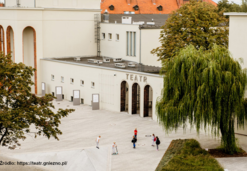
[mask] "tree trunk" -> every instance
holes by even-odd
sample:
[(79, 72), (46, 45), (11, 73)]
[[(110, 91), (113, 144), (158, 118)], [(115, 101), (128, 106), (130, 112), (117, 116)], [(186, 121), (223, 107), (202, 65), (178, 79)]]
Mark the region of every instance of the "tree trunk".
[(234, 127), (234, 121), (235, 120), (231, 119), (229, 121), (228, 129), (227, 127), (223, 125), (223, 123), (224, 125), (223, 120), (220, 125), (220, 129), (222, 136), (221, 141), (223, 146), (226, 153), (233, 154), (237, 152), (237, 148), (235, 136)]

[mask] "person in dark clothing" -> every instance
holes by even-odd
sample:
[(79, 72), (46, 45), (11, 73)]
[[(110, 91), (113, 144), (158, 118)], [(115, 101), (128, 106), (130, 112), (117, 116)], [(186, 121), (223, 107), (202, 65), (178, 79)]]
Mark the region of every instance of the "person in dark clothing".
[(134, 135), (133, 138), (131, 142), (133, 143), (133, 148), (137, 147), (136, 146), (135, 144), (137, 140)]
[(159, 137), (158, 139), (158, 136), (156, 136), (156, 140), (157, 152), (159, 149), (158, 147), (160, 143)]

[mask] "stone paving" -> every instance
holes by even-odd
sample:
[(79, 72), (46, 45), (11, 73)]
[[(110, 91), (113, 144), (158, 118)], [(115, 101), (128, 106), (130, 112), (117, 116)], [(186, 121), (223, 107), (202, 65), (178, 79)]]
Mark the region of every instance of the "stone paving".
[[(32, 134), (28, 135), (26, 140), (20, 143), (22, 144), (21, 149), (13, 150), (9, 150), (5, 147), (1, 147), (0, 152), (0, 160), (6, 157), (10, 158), (15, 156), (32, 153), (36, 155), (35, 159), (39, 159), (39, 153), (50, 152), (62, 152), (70, 150), (80, 150), (84, 149), (95, 148), (95, 140), (98, 135), (102, 136), (99, 147), (106, 148), (110, 147), (113, 142), (116, 142), (118, 146), (119, 155), (111, 156), (110, 162), (112, 171), (154, 171), (170, 143), (173, 139), (177, 139), (194, 138), (198, 140), (203, 148), (215, 148), (220, 145), (220, 141), (203, 132), (198, 136), (195, 130), (187, 130), (185, 134), (182, 128), (168, 135), (165, 134), (161, 126), (157, 123), (149, 118), (142, 118), (137, 115), (129, 115), (126, 113), (114, 112), (103, 110), (93, 111), (89, 105), (73, 106), (71, 102), (65, 101), (62, 102), (54, 102), (56, 109), (61, 108), (74, 108), (76, 111), (67, 117), (62, 119), (62, 123), (59, 128), (62, 130), (63, 134), (59, 136), (60, 142), (52, 138), (49, 140), (42, 136), (35, 139)], [(230, 171), (241, 171), (247, 168), (247, 158), (228, 158), (226, 159), (217, 159), (223, 166)], [(151, 137), (144, 137), (153, 133), (158, 136), (159, 136), (161, 143), (159, 152), (151, 145)], [(137, 148), (133, 149), (131, 141), (135, 127), (138, 129), (138, 137)], [(247, 152), (247, 140), (238, 135), (240, 144)], [(5, 171), (16, 170), (13, 168), (9, 167), (5, 167)], [(107, 160), (104, 156), (101, 160)], [(38, 169), (34, 168), (30, 170), (40, 170)]]

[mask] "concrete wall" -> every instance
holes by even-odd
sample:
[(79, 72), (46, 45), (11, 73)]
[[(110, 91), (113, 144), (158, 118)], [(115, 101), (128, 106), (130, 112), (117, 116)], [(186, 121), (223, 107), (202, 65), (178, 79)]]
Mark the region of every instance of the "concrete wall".
[(247, 41), (247, 15), (243, 15), (245, 16), (230, 16), (229, 33), (229, 49), (235, 59), (243, 58), (245, 64), (241, 65), (245, 68), (247, 68), (247, 47), (246, 49)]
[(158, 60), (158, 57), (155, 55), (151, 54), (151, 51), (156, 48), (162, 45), (161, 44), (159, 41), (160, 33), (161, 29), (142, 29), (141, 32), (141, 41), (142, 39), (141, 48), (141, 59), (142, 63), (146, 64), (147, 65), (157, 66), (161, 67), (162, 66), (160, 61), (156, 61)]
[[(32, 8), (36, 6), (36, 7), (53, 8), (75, 8), (94, 9), (100, 9), (100, 0), (19, 0), (20, 6), (23, 7), (27, 7)], [(16, 7), (17, 5), (17, 0), (6, 0), (6, 7)]]
[[(7, 27), (10, 26), (13, 28), (13, 48), (16, 63), (23, 62), (24, 57), (23, 46), (23, 30), (29, 26), (33, 28), (36, 32), (36, 41), (37, 49), (36, 47), (37, 65), (37, 86), (39, 87), (41, 82), (39, 78), (41, 77), (40, 62), (40, 58), (59, 57), (84, 56), (95, 56), (97, 53), (97, 48), (94, 37), (94, 14), (100, 14), (100, 10), (56, 10), (48, 9), (50, 10), (38, 9), (29, 9), (19, 8), (15, 9), (7, 8), (0, 8), (0, 24), (3, 28), (6, 34)], [(5, 35), (5, 52), (7, 52), (7, 41)]]
[[(100, 108), (103, 109), (120, 112), (120, 96), (121, 82), (126, 81), (129, 87), (128, 92), (128, 100), (129, 104), (128, 109), (129, 109), (128, 113), (131, 114), (132, 106), (132, 86), (136, 81), (140, 86), (140, 110), (141, 116), (143, 116), (144, 102), (144, 87), (149, 84), (153, 90), (153, 119), (157, 121), (157, 117), (155, 114), (155, 108), (156, 100), (161, 94), (161, 90), (163, 87), (163, 78), (158, 75), (153, 75), (142, 73), (134, 73), (129, 71), (111, 70), (94, 67), (81, 66), (77, 64), (70, 64), (51, 61), (45, 60), (41, 60), (41, 66), (42, 74), (41, 81), (46, 83), (46, 93), (50, 93), (55, 92), (55, 86), (62, 86), (64, 95), (66, 100), (70, 100), (72, 95), (73, 90), (80, 90), (81, 96), (84, 100), (85, 104), (91, 105), (92, 95), (94, 93), (100, 93)], [(143, 76), (147, 76), (147, 82), (140, 81), (139, 76), (145, 77)], [(134, 79), (137, 75), (137, 81), (131, 80), (130, 75), (132, 74)], [(84, 86), (80, 86), (80, 80), (84, 80)], [(51, 75), (55, 75), (55, 79), (53, 82), (51, 79)], [(95, 86), (93, 89), (91, 86), (91, 82), (95, 82)], [(74, 79), (74, 83), (72, 85), (70, 82), (71, 77)], [(61, 82), (61, 77), (64, 77), (64, 83)], [(41, 90), (39, 87), (39, 93)], [(127, 74), (129, 74), (127, 78)]]
[[(138, 62), (139, 63), (140, 46), (140, 42), (139, 25), (119, 24), (112, 24), (102, 23), (101, 22), (100, 27), (101, 51), (101, 56), (103, 56), (115, 58), (122, 58), (126, 60)], [(127, 36), (126, 38), (127, 31), (132, 32), (136, 32), (136, 56), (127, 56)], [(108, 34), (111, 33), (112, 35), (112, 40), (109, 40)], [(116, 40), (116, 34), (119, 34), (119, 41)], [(104, 40), (101, 33), (105, 33), (105, 38)]]
[[(161, 67), (161, 63), (157, 60), (158, 58), (150, 53), (152, 49), (159, 47), (161, 45), (159, 41), (160, 31), (160, 29), (144, 29), (140, 30), (139, 25), (127, 24), (117, 24), (101, 23), (101, 28), (100, 32), (101, 40), (101, 56), (103, 56), (115, 58), (122, 58), (126, 60), (143, 63), (144, 65), (148, 65), (157, 66)], [(131, 32), (136, 32), (136, 56), (127, 56), (127, 37), (126, 35), (127, 31)], [(111, 33), (113, 37), (111, 41), (108, 38), (108, 34)], [(116, 34), (119, 34), (120, 38), (118, 42), (116, 39)], [(102, 33), (105, 33), (106, 38), (102, 40)], [(141, 60), (140, 57), (140, 51), (141, 53)], [(140, 40), (140, 36), (141, 34), (141, 38)], [(141, 43), (141, 48), (140, 46)]]

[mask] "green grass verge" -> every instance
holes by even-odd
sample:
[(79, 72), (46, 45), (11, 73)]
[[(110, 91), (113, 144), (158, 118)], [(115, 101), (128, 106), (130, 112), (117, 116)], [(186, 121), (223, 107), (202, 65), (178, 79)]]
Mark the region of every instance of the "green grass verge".
[(203, 150), (200, 146), (200, 145), (197, 141), (193, 139), (188, 139), (190, 140), (176, 140), (172, 141), (170, 145), (162, 159), (159, 165), (156, 169), (156, 171), (224, 171), (224, 170), (220, 165), (217, 160), (210, 156), (207, 151)]

